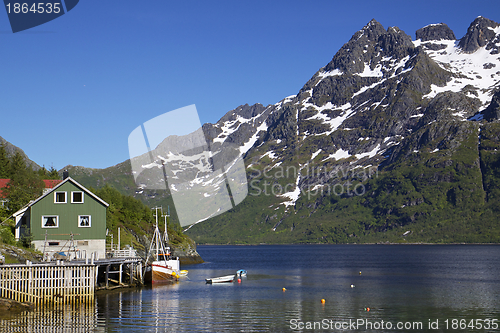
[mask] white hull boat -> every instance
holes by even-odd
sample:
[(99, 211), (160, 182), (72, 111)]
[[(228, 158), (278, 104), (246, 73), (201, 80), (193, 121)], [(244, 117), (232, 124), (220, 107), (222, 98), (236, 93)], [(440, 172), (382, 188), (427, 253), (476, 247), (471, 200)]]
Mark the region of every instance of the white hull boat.
[(146, 268), (144, 278), (145, 282), (153, 284), (157, 283), (177, 281), (180, 275), (180, 263), (179, 259), (172, 256), (170, 250), (171, 249), (164, 244), (168, 242), (167, 225), (167, 221), (165, 221), (165, 230), (164, 237), (161, 236), (158, 227), (158, 212), (156, 212), (156, 222), (155, 231), (150, 245), (149, 253), (153, 253), (154, 260)]
[(234, 273), (233, 275), (230, 275), (206, 279), (206, 283), (210, 284), (217, 283), (226, 283), (233, 282), (235, 278), (235, 277)]

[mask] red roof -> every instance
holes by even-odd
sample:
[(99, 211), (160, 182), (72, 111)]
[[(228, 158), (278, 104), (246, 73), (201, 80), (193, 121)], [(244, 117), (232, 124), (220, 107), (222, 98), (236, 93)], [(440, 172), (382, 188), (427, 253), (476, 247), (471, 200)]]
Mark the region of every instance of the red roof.
[(5, 188), (10, 180), (11, 179), (0, 179), (0, 198), (4, 198), (4, 195), (2, 189)]
[(8, 183), (11, 180), (9, 179), (0, 179), (0, 189), (6, 187)]
[(45, 184), (45, 188), (53, 188), (57, 185), (63, 181), (61, 180), (43, 180), (43, 181)]
[[(61, 180), (43, 180), (46, 189), (50, 189), (55, 187), (57, 185), (63, 181)], [(10, 180), (11, 179), (0, 179), (0, 198), (4, 198), (3, 192), (2, 189), (6, 187)]]

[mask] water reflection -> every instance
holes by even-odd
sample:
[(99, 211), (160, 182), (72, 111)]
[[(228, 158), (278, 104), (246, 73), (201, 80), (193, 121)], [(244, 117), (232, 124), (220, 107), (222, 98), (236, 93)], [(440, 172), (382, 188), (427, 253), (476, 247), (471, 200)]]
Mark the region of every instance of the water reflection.
[[(291, 331), (290, 320), (321, 322), (325, 319), (337, 322), (359, 319), (390, 322), (420, 322), (428, 326), (429, 320), (500, 318), (500, 267), (496, 264), (500, 258), (500, 246), (315, 246), (289, 247), (199, 247), (199, 251), (208, 263), (190, 267), (189, 277), (174, 284), (138, 289), (127, 289), (96, 295), (96, 305), (88, 308), (70, 308), (36, 311), (28, 315), (0, 321), (1, 332), (215, 332), (250, 331), (254, 332)], [(239, 283), (206, 285), (204, 279), (230, 274), (241, 268), (248, 269), (248, 275)]]
[(93, 304), (85, 304), (74, 306), (70, 305), (40, 308), (32, 312), (26, 312), (19, 314), (3, 317), (0, 321), (0, 332), (6, 332), (58, 333), (61, 332), (81, 333), (94, 332), (105, 332), (105, 328), (99, 325), (97, 311), (97, 307)]

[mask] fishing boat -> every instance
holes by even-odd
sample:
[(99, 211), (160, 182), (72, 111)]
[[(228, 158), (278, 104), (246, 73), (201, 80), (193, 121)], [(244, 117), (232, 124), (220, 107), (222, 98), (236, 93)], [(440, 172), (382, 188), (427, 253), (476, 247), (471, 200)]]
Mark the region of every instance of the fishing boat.
[[(166, 244), (168, 244), (167, 223), (167, 219), (165, 219), (165, 230), (163, 238), (158, 227), (158, 206), (155, 210), (156, 221), (155, 228), (148, 254), (148, 262), (151, 255), (154, 259), (146, 267), (144, 277), (144, 282), (153, 284), (160, 283), (165, 283), (177, 281), (180, 275), (180, 263), (179, 258), (172, 256), (170, 249)], [(169, 215), (165, 215), (167, 218)]]
[(206, 283), (210, 284), (217, 283), (224, 283), (233, 282), (235, 277), (235, 275), (226, 275), (228, 276), (224, 276), (212, 278), (206, 279)]

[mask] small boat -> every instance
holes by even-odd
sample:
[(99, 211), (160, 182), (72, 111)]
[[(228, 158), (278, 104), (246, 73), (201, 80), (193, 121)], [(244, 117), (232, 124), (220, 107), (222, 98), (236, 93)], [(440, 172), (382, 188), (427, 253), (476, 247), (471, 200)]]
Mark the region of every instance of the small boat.
[(63, 252), (56, 252), (55, 254), (54, 252), (53, 258), (57, 260), (67, 260), (68, 258), (68, 256)]
[(237, 271), (236, 274), (238, 277), (242, 277), (247, 276), (247, 271), (243, 269), (241, 269)]
[(214, 278), (206, 279), (206, 283), (210, 284), (215, 283), (224, 283), (233, 282), (235, 277), (235, 275), (228, 275), (226, 276), (216, 277)]
[(180, 276), (183, 277), (188, 275), (188, 270), (181, 270), (179, 273)]

